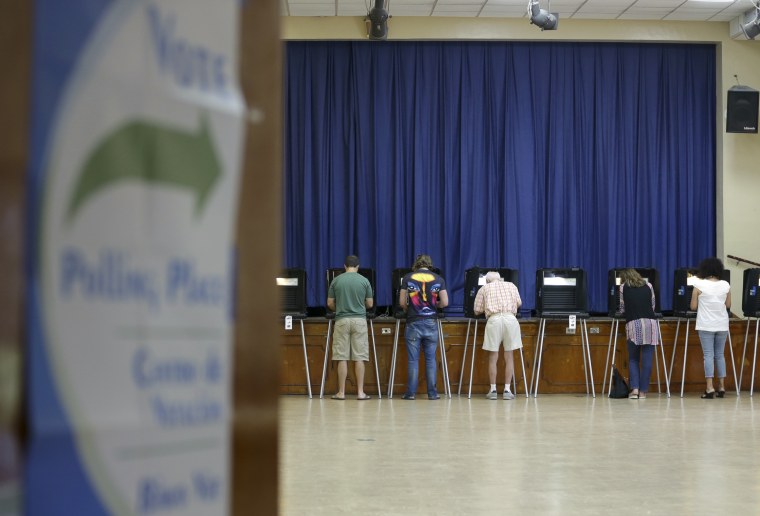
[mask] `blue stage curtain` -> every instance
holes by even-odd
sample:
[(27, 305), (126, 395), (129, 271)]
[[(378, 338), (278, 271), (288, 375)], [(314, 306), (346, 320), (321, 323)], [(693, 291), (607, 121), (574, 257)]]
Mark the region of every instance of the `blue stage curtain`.
[(582, 267), (588, 272), (591, 311), (606, 311), (607, 270), (623, 266), (654, 267), (660, 271), (662, 307), (670, 309), (674, 269), (693, 265), (715, 253), (715, 198), (716, 62), (714, 45), (601, 43), (467, 42), (291, 42), (287, 44), (285, 104), (285, 265), (306, 268), (309, 278), (308, 305), (325, 306), (325, 269), (340, 266), (347, 254), (358, 254), (364, 266), (376, 269), (378, 305), (391, 304), (391, 269), (410, 266), (418, 253), (429, 253), (447, 280), (453, 313), (462, 309), (464, 270), (475, 265), (519, 268), (523, 308), (535, 307), (535, 270), (546, 267)]

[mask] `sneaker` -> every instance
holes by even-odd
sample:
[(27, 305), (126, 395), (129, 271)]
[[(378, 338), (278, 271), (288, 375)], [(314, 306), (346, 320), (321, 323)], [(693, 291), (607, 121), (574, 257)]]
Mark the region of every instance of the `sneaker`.
[(429, 395), (428, 398), (430, 400), (439, 400), (440, 398), (441, 397), (437, 394), (433, 395)]
[(404, 400), (415, 400), (415, 395), (406, 393), (402, 396), (403, 401)]
[(503, 399), (506, 400), (513, 400), (515, 399), (515, 395), (509, 391), (504, 391), (503, 394)]
[(497, 400), (498, 398), (498, 394), (495, 390), (486, 394), (486, 399), (491, 400)]

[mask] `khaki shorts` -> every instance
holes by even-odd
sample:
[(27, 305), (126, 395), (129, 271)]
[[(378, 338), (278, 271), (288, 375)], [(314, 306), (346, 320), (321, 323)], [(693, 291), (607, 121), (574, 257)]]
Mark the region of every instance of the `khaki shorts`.
[(519, 323), (514, 315), (506, 313), (492, 314), (487, 321), (483, 346), (484, 350), (495, 352), (499, 350), (500, 345), (503, 343), (505, 351), (515, 350), (522, 348), (521, 333)]
[(359, 318), (355, 317), (347, 317), (336, 320), (333, 338), (332, 360), (347, 361), (369, 361), (368, 346), (368, 333), (367, 322), (364, 317)]

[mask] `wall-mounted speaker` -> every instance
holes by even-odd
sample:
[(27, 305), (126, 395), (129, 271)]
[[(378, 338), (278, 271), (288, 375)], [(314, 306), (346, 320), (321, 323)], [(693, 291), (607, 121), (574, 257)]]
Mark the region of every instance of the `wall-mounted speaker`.
[(726, 128), (726, 133), (758, 133), (758, 107), (760, 94), (757, 90), (744, 86), (733, 86), (728, 91), (727, 99)]

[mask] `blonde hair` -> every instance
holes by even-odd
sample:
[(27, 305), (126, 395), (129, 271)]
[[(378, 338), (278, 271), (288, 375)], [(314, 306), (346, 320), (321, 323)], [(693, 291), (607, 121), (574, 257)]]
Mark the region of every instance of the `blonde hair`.
[(639, 287), (643, 286), (647, 283), (636, 270), (628, 268), (622, 271), (620, 275), (621, 281), (627, 285), (633, 287)]

